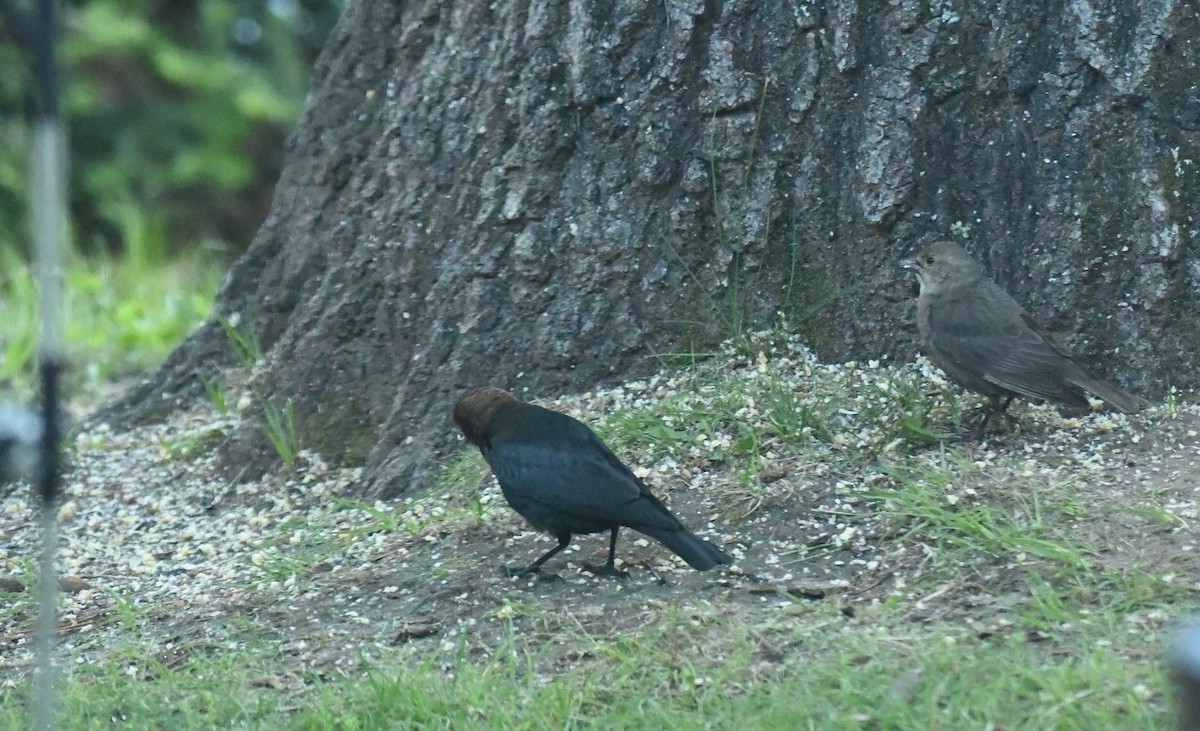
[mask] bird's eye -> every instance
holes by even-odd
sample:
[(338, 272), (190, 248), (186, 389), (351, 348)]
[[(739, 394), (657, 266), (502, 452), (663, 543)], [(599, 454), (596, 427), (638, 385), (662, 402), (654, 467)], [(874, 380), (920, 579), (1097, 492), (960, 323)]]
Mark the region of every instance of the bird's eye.
[(925, 263), (929, 265), (933, 264), (935, 261), (935, 257), (931, 255), (930, 255), (925, 258)]

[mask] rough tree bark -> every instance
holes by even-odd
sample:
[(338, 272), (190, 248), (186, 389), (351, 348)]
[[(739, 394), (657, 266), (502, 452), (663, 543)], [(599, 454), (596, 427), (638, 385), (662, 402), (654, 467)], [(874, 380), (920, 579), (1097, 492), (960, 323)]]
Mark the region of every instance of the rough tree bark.
[[(306, 115), (289, 141), (290, 159), (269, 218), (219, 293), (219, 314), (238, 314), (267, 350), (254, 387), (277, 404), (293, 398), (304, 444), (336, 460), (365, 463), (364, 490), (388, 496), (424, 485), (451, 441), (450, 405), (463, 388), (486, 383), (548, 396), (655, 369), (658, 354), (727, 335), (740, 324), (771, 324), (782, 309), (826, 358), (913, 354), (912, 283), (896, 270), (896, 260), (936, 235), (964, 239), (997, 278), (1101, 371), (1155, 398), (1168, 382), (1195, 387), (1200, 283), (1196, 222), (1200, 128), (1200, 33), (1195, 4), (1160, 0), (966, 3), (712, 0), (559, 0), (351, 2), (318, 64)], [(212, 377), (232, 356), (216, 321), (201, 326), (166, 364), (109, 410), (107, 418), (128, 422), (156, 418), (204, 394), (196, 374)], [(230, 465), (267, 469), (274, 454), (250, 423), (221, 449)]]

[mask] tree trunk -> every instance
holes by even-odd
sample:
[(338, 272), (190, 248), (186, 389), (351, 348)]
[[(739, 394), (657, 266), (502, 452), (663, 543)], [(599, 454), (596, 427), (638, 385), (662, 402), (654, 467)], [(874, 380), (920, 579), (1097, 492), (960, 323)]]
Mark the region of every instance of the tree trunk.
[[(306, 115), (293, 135), (272, 213), (222, 289), (217, 309), (257, 333), (267, 355), (253, 388), (277, 405), (292, 398), (303, 444), (337, 461), (365, 463), (363, 489), (387, 496), (426, 485), (452, 442), (451, 405), (468, 386), (491, 384), (539, 396), (574, 391), (659, 368), (665, 353), (687, 352), (747, 327), (772, 325), (781, 311), (825, 358), (912, 356), (914, 283), (897, 269), (896, 260), (937, 236), (961, 240), (1029, 310), (1067, 338), (1090, 367), (1156, 399), (1169, 381), (1196, 386), (1200, 276), (1197, 248), (1200, 34), (1194, 5), (1164, 1), (1022, 3), (726, 1), (496, 2), (352, 2), (319, 61)], [(124, 422), (154, 418), (204, 394), (196, 374), (214, 375), (231, 357), (226, 335), (215, 321), (204, 324), (158, 371), (111, 409), (107, 417)], [(248, 422), (221, 450), (229, 465), (259, 475), (275, 457), (257, 427)]]

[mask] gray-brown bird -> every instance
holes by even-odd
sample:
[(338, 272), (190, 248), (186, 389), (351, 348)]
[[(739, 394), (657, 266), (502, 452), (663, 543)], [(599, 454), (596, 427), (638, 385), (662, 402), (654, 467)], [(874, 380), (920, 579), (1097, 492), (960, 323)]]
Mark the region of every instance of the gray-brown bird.
[(734, 560), (718, 547), (691, 534), (586, 425), (566, 415), (520, 401), (500, 388), (487, 387), (470, 390), (457, 401), (452, 416), (467, 440), (478, 447), (492, 469), (509, 505), (535, 527), (557, 537), (558, 545), (524, 568), (507, 570), (512, 575), (536, 574), (540, 578), (556, 578), (540, 569), (546, 561), (567, 547), (573, 535), (610, 531), (609, 555), (604, 566), (583, 565), (597, 575), (624, 575), (615, 568), (615, 551), (619, 527), (629, 527), (657, 540), (697, 570), (708, 570), (719, 564), (730, 564)]
[(992, 413), (1003, 412), (1015, 397), (1057, 402), (1078, 407), (1090, 406), (1085, 393), (1090, 393), (1123, 412), (1134, 412), (1146, 406), (1148, 402), (1088, 373), (1056, 339), (1028, 315), (1016, 301), (987, 277), (981, 265), (961, 247), (949, 241), (938, 241), (922, 249), (914, 259), (903, 260), (902, 266), (915, 272), (920, 286), (917, 320), (922, 346), (934, 362), (957, 384), (988, 397), (989, 405), (976, 433), (980, 438)]

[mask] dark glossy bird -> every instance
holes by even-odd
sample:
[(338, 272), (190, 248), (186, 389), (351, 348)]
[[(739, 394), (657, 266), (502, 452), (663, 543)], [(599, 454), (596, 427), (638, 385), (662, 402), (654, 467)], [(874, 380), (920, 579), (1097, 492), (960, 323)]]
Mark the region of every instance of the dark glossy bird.
[(456, 402), (452, 417), (468, 441), (478, 447), (494, 473), (509, 505), (533, 526), (556, 537), (559, 544), (521, 570), (507, 569), (511, 575), (537, 574), (540, 578), (554, 578), (541, 570), (546, 561), (567, 547), (573, 535), (610, 531), (609, 555), (604, 566), (584, 566), (597, 575), (625, 575), (614, 567), (618, 529), (625, 526), (658, 540), (696, 570), (708, 570), (719, 564), (730, 564), (734, 560), (718, 547), (691, 534), (648, 489), (646, 485), (621, 462), (588, 426), (566, 415), (520, 401), (500, 388), (485, 387), (469, 391)]
[(1143, 409), (1148, 402), (1088, 373), (1065, 347), (1024, 311), (1016, 301), (987, 277), (981, 265), (957, 244), (941, 240), (922, 249), (915, 258), (902, 261), (902, 266), (915, 272), (919, 283), (917, 320), (922, 346), (934, 362), (957, 384), (988, 397), (988, 407), (976, 433), (981, 438), (990, 415), (1004, 411), (1015, 397), (1057, 402), (1078, 407), (1088, 407), (1087, 392), (1125, 413)]

